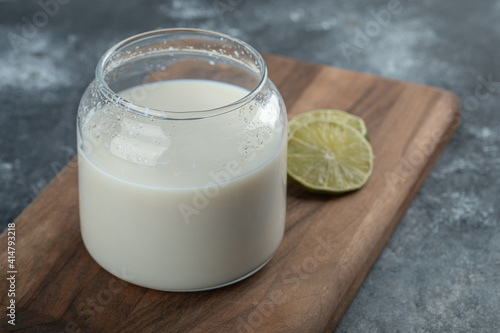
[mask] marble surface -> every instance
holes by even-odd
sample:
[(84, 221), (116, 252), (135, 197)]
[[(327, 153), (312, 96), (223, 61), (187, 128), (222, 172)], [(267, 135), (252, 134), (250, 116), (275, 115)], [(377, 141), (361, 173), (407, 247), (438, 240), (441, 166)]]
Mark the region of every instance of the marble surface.
[(462, 99), (462, 124), (434, 168), (337, 328), (336, 332), (500, 332), (500, 109), (500, 1), (435, 0), (335, 1), (283, 1), (218, 0), (212, 1), (90, 1), (46, 0), (27, 2), (0, 0), (0, 224), (2, 231), (48, 183), (75, 153), (75, 117), (80, 97), (93, 76), (98, 58), (113, 44), (133, 34), (162, 27), (192, 27), (216, 30), (243, 39), (261, 51), (386, 77), (449, 89)]

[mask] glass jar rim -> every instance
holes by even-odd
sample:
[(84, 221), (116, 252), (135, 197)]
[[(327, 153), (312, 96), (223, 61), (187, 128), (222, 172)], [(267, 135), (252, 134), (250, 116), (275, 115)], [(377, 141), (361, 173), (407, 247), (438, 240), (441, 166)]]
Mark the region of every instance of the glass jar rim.
[[(96, 67), (95, 73), (96, 78), (104, 92), (105, 97), (113, 103), (122, 107), (128, 111), (161, 119), (183, 120), (207, 118), (228, 113), (246, 104), (255, 99), (257, 95), (261, 92), (268, 78), (267, 66), (261, 54), (253, 47), (247, 43), (237, 38), (224, 34), (210, 30), (190, 28), (171, 28), (148, 31), (129, 37), (117, 43), (105, 52), (101, 57)], [(178, 34), (180, 33), (187, 33), (215, 37), (222, 41), (230, 42), (240, 46), (254, 57), (257, 68), (260, 68), (260, 76), (258, 84), (247, 94), (241, 98), (229, 104), (220, 106), (214, 108), (198, 110), (180, 111), (168, 110), (151, 108), (139, 105), (123, 98), (117, 92), (110, 88), (104, 77), (104, 71), (113, 55), (121, 49), (135, 42), (152, 37), (167, 34)]]

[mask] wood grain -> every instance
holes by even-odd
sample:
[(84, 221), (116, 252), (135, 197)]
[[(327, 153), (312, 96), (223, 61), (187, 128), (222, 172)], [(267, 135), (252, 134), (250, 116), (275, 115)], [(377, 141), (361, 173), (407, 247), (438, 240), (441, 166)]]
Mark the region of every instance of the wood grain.
[[(332, 108), (343, 109), (366, 119), (376, 160), (373, 175), (363, 189), (345, 196), (329, 196), (309, 193), (293, 182), (288, 185), (286, 234), (276, 254), (266, 267), (246, 280), (231, 286), (211, 291), (190, 293), (173, 293), (150, 290), (126, 283), (103, 270), (89, 256), (80, 237), (78, 207), (77, 163), (74, 159), (16, 220), (16, 262), (18, 271), (16, 285), (16, 326), (12, 327), (2, 318), (2, 330), (14, 329), (18, 332), (332, 332), (336, 326), (459, 122), (459, 102), (455, 96), (443, 90), (370, 76), (269, 55), (265, 57), (271, 78), (281, 92), (287, 105), (289, 117), (316, 108)], [(0, 261), (5, 268), (7, 260), (7, 238), (4, 232), (0, 238)], [(1, 306), (7, 306), (7, 286), (3, 278), (0, 292)]]

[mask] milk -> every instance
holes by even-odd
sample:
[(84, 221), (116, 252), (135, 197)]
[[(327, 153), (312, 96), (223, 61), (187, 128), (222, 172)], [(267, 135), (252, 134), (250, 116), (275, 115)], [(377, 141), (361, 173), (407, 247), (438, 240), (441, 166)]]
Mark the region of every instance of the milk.
[[(108, 271), (132, 283), (151, 288), (170, 291), (206, 289), (234, 282), (256, 271), (270, 259), (280, 243), (284, 233), (286, 184), (286, 145), (282, 135), (274, 127), (279, 120), (270, 111), (247, 105), (241, 109), (197, 120), (164, 120), (153, 117), (128, 116), (112, 110), (97, 109), (92, 111), (84, 121), (88, 130), (81, 133), (79, 140), (86, 141), (85, 150), (80, 143), (78, 150), (79, 166), (80, 214), (82, 238), (91, 256)], [(172, 80), (134, 88), (121, 92), (120, 96), (135, 104), (151, 108), (179, 112), (207, 110), (234, 103), (249, 93), (245, 90), (228, 84), (200, 80)]]

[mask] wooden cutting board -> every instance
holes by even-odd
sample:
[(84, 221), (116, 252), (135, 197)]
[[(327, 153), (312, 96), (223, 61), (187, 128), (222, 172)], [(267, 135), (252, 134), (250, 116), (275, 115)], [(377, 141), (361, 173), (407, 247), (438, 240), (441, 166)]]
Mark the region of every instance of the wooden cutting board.
[[(87, 253), (79, 234), (77, 163), (74, 159), (16, 220), (16, 326), (8, 325), (5, 316), (2, 321), (3, 330), (14, 329), (18, 332), (294, 332), (332, 332), (336, 326), (436, 160), (449, 140), (459, 121), (459, 100), (447, 91), (292, 60), (275, 56), (266, 56), (270, 77), (280, 90), (287, 105), (289, 117), (315, 108), (333, 108), (346, 110), (365, 119), (376, 159), (373, 174), (365, 187), (356, 192), (342, 196), (311, 194), (292, 182), (288, 184), (286, 231), (283, 241), (274, 257), (263, 269), (244, 281), (231, 286), (206, 292), (174, 293), (155, 291), (125, 283), (100, 268)], [(0, 238), (0, 260), (2, 267), (7, 267), (7, 235), (5, 231)], [(0, 289), (1, 306), (5, 308), (10, 301), (4, 280)]]

